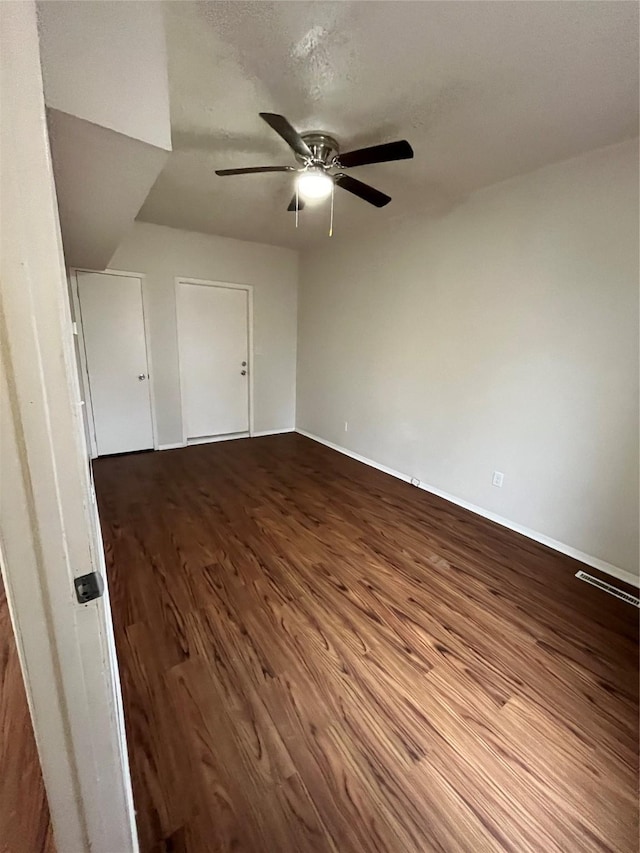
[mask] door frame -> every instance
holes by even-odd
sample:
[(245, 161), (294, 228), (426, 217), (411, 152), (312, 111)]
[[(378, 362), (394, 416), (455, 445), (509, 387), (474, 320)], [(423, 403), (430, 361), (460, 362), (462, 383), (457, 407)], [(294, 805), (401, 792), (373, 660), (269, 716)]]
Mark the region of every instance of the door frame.
[(69, 300), (46, 123), (35, 1), (0, 5), (0, 92), (4, 113), (0, 130), (3, 228), (0, 233), (0, 365), (3, 435), (0, 457), (2, 465), (2, 493), (0, 497), (0, 563), (46, 791), (57, 850), (81, 853), (136, 853), (138, 845), (107, 584), (104, 597), (80, 605), (74, 593), (74, 579), (93, 571), (104, 571), (102, 543), (99, 533), (81, 410)]
[[(233, 282), (205, 280), (180, 276), (176, 276), (174, 280), (174, 289), (177, 351), (182, 431), (182, 442), (183, 446), (194, 444), (210, 443), (247, 437), (254, 437), (254, 388), (253, 377), (254, 355), (253, 332), (253, 285)], [(183, 390), (184, 384), (180, 353), (180, 337), (178, 317), (179, 291), (179, 284), (186, 284), (240, 290), (247, 291), (247, 336), (249, 384), (248, 393), (248, 419), (249, 427), (248, 432), (191, 439), (187, 439), (184, 399)]]
[(141, 287), (143, 325), (149, 386), (153, 447), (154, 451), (159, 449), (157, 426), (153, 368), (150, 343), (149, 326), (147, 318), (148, 310), (146, 292), (146, 274), (141, 273), (109, 269), (100, 271), (83, 268), (73, 267), (69, 272), (71, 283), (70, 291), (72, 295), (73, 309), (78, 339), (78, 349), (80, 360), (80, 376), (89, 431), (91, 458), (95, 459), (98, 455), (94, 413), (91, 395), (91, 388), (88, 369), (80, 299), (79, 294), (78, 273), (91, 273), (136, 278), (140, 280)]

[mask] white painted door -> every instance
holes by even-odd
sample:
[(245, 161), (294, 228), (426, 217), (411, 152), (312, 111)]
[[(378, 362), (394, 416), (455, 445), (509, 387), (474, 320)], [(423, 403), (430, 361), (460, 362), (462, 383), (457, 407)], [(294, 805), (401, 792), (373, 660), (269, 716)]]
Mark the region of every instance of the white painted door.
[(152, 448), (154, 443), (151, 411), (150, 384), (145, 335), (141, 279), (136, 277), (92, 272), (77, 272), (79, 301), (94, 428), (98, 455), (136, 451)]
[(246, 433), (249, 427), (248, 291), (244, 289), (213, 285), (179, 282), (177, 289), (177, 312), (182, 402), (185, 437), (189, 439)]

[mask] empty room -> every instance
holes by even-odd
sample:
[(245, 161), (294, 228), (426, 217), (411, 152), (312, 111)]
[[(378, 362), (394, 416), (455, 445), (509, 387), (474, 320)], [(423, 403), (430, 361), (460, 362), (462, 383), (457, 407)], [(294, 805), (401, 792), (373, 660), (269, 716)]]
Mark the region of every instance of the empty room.
[(624, 0), (535, 2), (332, 2), (168, 2), (0, 2), (2, 221), (0, 515), (0, 853), (424, 853), (638, 851), (639, 525), (639, 4)]

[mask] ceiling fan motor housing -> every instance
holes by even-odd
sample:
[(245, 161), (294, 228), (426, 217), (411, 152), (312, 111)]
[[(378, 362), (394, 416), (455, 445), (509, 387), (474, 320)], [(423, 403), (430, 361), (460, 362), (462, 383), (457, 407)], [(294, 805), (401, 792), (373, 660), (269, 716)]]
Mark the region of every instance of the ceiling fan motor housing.
[[(321, 165), (326, 167), (330, 166), (339, 153), (339, 146), (334, 138), (323, 132), (315, 131), (301, 134), (301, 137), (311, 150), (313, 157), (311, 165)], [(295, 152), (296, 159), (301, 163), (307, 165), (307, 160), (302, 156)]]

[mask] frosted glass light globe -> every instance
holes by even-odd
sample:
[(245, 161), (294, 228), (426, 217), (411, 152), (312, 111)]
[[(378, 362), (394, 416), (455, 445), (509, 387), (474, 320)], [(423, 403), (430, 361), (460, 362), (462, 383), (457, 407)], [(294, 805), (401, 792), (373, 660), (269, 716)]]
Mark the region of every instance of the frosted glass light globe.
[(299, 174), (297, 181), (298, 194), (306, 201), (310, 202), (323, 200), (331, 194), (333, 182), (330, 176), (322, 168), (311, 168)]

